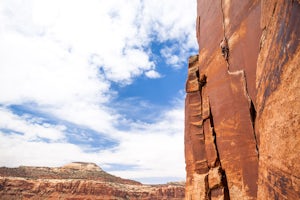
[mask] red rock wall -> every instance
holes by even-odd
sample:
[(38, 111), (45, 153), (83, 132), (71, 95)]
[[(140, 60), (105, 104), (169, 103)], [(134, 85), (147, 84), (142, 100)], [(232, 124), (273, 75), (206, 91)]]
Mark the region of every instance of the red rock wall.
[(98, 200), (125, 200), (129, 199), (134, 200), (184, 200), (184, 187), (180, 185), (159, 185), (155, 186), (145, 185), (134, 185), (118, 183), (97, 181), (93, 180), (81, 179), (34, 179), (10, 177), (0, 177), (0, 200), (24, 200), (31, 199), (38, 200), (42, 199), (53, 200), (61, 199), (68, 200), (85, 200), (89, 199)]
[(300, 6), (299, 1), (276, 1), (264, 0), (262, 3), (262, 9), (261, 28), (263, 31), (263, 36), (261, 42), (261, 49), (258, 60), (256, 81), (257, 87), (257, 114), (256, 129), (260, 137), (259, 181), (258, 182), (258, 199), (300, 199), (300, 163), (299, 159), (300, 151), (300, 55)]
[(74, 200), (85, 200), (89, 199), (108, 200), (125, 200), (129, 199), (134, 200), (184, 200), (184, 185), (181, 183), (173, 183), (157, 185), (144, 185), (138, 182), (114, 176), (105, 172), (94, 163), (74, 162), (61, 167), (52, 168), (48, 167), (30, 167), (26, 166), (15, 168), (0, 167), (0, 200), (11, 200), (42, 199), (55, 200), (59, 199)]
[[(275, 193), (265, 186), (267, 184), (286, 184), (286, 191), (290, 190), (294, 197), (299, 197), (299, 168), (295, 163), (296, 153), (289, 150), (291, 145), (299, 154), (299, 138), (296, 133), (299, 127), (299, 94), (291, 94), (299, 90), (299, 57), (297, 56), (299, 39), (299, 2), (287, 1), (219, 0), (215, 1), (205, 0), (198, 0), (196, 29), (199, 46), (199, 55), (190, 57), (186, 87), (185, 136), (185, 151), (187, 176), (186, 187), (186, 200), (209, 199), (257, 199), (257, 191), (259, 191), (259, 199), (266, 199), (274, 197), (263, 193)], [(280, 102), (294, 102), (290, 112), (285, 113), (283, 117), (270, 117), (269, 114), (264, 114), (264, 107), (269, 97), (264, 94), (269, 92), (273, 95), (276, 88), (282, 85), (283, 91), (290, 92), (292, 98)], [(291, 162), (285, 173), (281, 167), (269, 167), (265, 156), (273, 153), (272, 159), (279, 156), (290, 158)], [(224, 38), (228, 41), (229, 55), (228, 59), (222, 55), (220, 43)], [(286, 81), (291, 85), (289, 90), (280, 81), (285, 73), (280, 74), (284, 65), (287, 66)], [(278, 101), (275, 107), (269, 106), (273, 114), (283, 116), (283, 114), (277, 111), (281, 108)], [(281, 133), (277, 133), (280, 129), (274, 128), (276, 120), (280, 122)], [(289, 149), (278, 155), (279, 147)], [(286, 98), (284, 94), (279, 92), (278, 99)], [(282, 175), (285, 179), (280, 183), (276, 180)], [(295, 176), (291, 175), (291, 169), (296, 169)], [(276, 133), (279, 138), (272, 137), (272, 133)], [(284, 50), (283, 46), (288, 46), (289, 50)], [(277, 145), (271, 144), (272, 138)], [(258, 188), (258, 170), (260, 183)], [(277, 47), (278, 51), (271, 51)], [(255, 108), (260, 109), (257, 114)], [(279, 163), (275, 160), (274, 166)], [(289, 73), (294, 73), (292, 78)], [(271, 9), (277, 5), (277, 9)], [(286, 134), (290, 134), (287, 140)], [(272, 180), (266, 180), (272, 176)], [(265, 127), (267, 120), (269, 124)]]

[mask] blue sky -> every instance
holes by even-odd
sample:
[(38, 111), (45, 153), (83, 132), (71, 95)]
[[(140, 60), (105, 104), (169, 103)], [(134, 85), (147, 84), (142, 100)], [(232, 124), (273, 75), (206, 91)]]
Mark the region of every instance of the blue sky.
[(78, 0), (32, 0), (28, 1), (4, 0), (0, 2), (0, 155), (0, 166), (15, 167), (22, 165), (49, 166), (61, 166), (72, 161), (94, 162), (107, 171), (115, 175), (140, 181), (144, 183), (160, 183), (185, 180), (183, 135), (184, 123), (184, 86), (187, 72), (187, 58), (197, 52), (195, 33), (196, 2), (192, 0), (173, 1), (169, 0), (92, 0), (88, 1)]

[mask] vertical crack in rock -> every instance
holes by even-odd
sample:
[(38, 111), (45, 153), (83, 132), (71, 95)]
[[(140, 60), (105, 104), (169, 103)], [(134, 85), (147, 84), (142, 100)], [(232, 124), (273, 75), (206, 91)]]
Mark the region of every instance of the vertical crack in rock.
[(225, 170), (222, 170), (221, 168), (220, 172), (222, 176), (222, 184), (224, 188), (224, 200), (230, 200), (230, 197), (229, 192), (227, 179), (226, 175)]
[(228, 71), (228, 73), (232, 75), (237, 74), (241, 74), (242, 78), (243, 87), (244, 89), (244, 93), (248, 101), (249, 107), (249, 113), (252, 125), (254, 141), (255, 141), (255, 146), (258, 159), (259, 157), (259, 147), (258, 138), (255, 131), (255, 127), (256, 111), (255, 107), (251, 98), (248, 91), (248, 86), (247, 81), (246, 74), (244, 70), (242, 70), (233, 72)]
[(259, 147), (258, 138), (255, 131), (255, 127), (256, 111), (255, 107), (251, 98), (248, 92), (248, 88), (247, 83), (246, 74), (244, 70), (240, 70), (234, 71), (232, 72), (228, 70), (228, 74), (234, 76), (240, 75), (241, 77), (242, 82), (243, 86), (244, 94), (248, 102), (249, 109), (249, 113), (252, 125), (253, 132), (253, 136), (255, 141), (255, 145), (257, 156), (258, 158), (259, 156)]
[[(248, 0), (244, 1), (222, 0), (217, 1), (197, 0), (197, 37), (200, 56), (189, 71), (189, 75), (186, 105), (186, 136), (187, 188), (188, 194), (186, 200), (221, 199), (239, 199), (299, 199), (299, 167), (295, 165), (299, 149), (299, 141), (295, 135), (299, 129), (297, 113), (298, 104), (296, 92), (299, 86), (298, 82), (299, 76), (299, 52), (300, 0), (282, 1), (274, 0), (254, 1)], [(208, 77), (206, 81), (201, 82), (201, 73)], [(220, 39), (225, 43), (218, 47)], [(280, 107), (284, 108), (284, 112), (277, 111)], [(198, 140), (197, 135), (201, 135), (202, 139)], [(197, 128), (194, 124), (199, 124)]]
[(256, 110), (252, 100), (250, 98), (250, 113), (253, 129), (254, 137), (256, 144), (256, 150), (258, 158), (259, 158), (259, 144), (257, 136), (255, 130), (255, 126), (256, 114)]
[(253, 135), (255, 142), (255, 146), (258, 159), (259, 157), (259, 148), (258, 139), (255, 131), (255, 127), (256, 111), (255, 107), (251, 98), (248, 92), (248, 87), (247, 83), (246, 74), (244, 70), (242, 70), (242, 75), (244, 90), (245, 95), (248, 100), (249, 106), (249, 112), (251, 120), (253, 131)]
[(228, 41), (226, 36), (225, 21), (225, 17), (223, 7), (223, 0), (221, 0), (221, 7), (222, 17), (223, 33), (223, 38), (220, 43), (221, 52), (223, 57), (224, 57), (225, 61), (226, 61), (228, 70), (229, 70), (229, 50)]
[(213, 193), (213, 190), (218, 190), (222, 189), (223, 191), (222, 196), (223, 194), (223, 198), (222, 199), (226, 200), (230, 200), (229, 192), (226, 174), (224, 168), (223, 170), (221, 162), (216, 139), (217, 141), (216, 134), (216, 133), (214, 129), (214, 123), (213, 116), (211, 111), (211, 107), (209, 107), (210, 109), (209, 119), (211, 127), (213, 138), (213, 142), (217, 157), (216, 162), (216, 167), (209, 170), (219, 169), (218, 170), (218, 174), (220, 177), (220, 181), (219, 185), (215, 186), (216, 185), (212, 185), (209, 191), (208, 198), (209, 199), (211, 199), (213, 194), (213, 199), (216, 195), (214, 191)]
[(220, 158), (216, 141), (216, 134), (214, 128), (214, 122), (209, 101), (209, 99), (206, 86), (207, 82), (207, 76), (204, 74), (197, 71), (196, 73), (199, 80), (199, 87), (201, 102), (202, 106), (201, 107), (202, 122), (203, 126), (205, 152), (207, 163), (209, 169), (206, 176), (205, 180), (205, 199), (209, 199), (208, 200), (217, 198), (217, 199), (221, 198), (227, 200), (229, 199), (229, 192), (227, 184), (226, 174), (221, 165)]
[(219, 0), (221, 1), (221, 5), (222, 19), (223, 30), (223, 34), (224, 38), (226, 38), (225, 31), (225, 17), (223, 7), (223, 0)]
[(267, 30), (266, 32), (266, 28), (265, 26), (262, 30), (260, 41), (259, 46), (259, 50), (260, 52), (265, 42), (266, 36)]
[(218, 150), (216, 139), (216, 133), (214, 129), (214, 122), (211, 110), (208, 93), (207, 84), (207, 75), (199, 70), (198, 61), (198, 55), (196, 56), (191, 56), (189, 60), (188, 76), (186, 86), (186, 105), (185, 128), (185, 154), (187, 175), (186, 186), (186, 200), (199, 199), (221, 199), (230, 200), (229, 192), (225, 170), (222, 168), (220, 156)]
[(191, 56), (189, 60), (188, 76), (186, 86), (186, 94), (185, 127), (185, 154), (187, 175), (186, 184), (186, 199), (199, 199), (196, 197), (202, 197), (203, 200), (207, 196), (208, 186), (208, 172), (209, 170), (206, 157), (205, 144), (205, 138), (203, 130), (202, 100), (201, 93), (201, 87), (206, 81), (206, 77), (202, 74), (200, 74), (198, 64), (198, 55), (194, 56)]

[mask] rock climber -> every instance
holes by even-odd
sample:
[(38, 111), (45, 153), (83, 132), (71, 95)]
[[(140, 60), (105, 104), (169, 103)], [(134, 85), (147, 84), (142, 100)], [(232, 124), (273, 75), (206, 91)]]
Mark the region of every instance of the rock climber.
[(222, 41), (221, 39), (220, 46), (222, 54), (223, 58), (224, 57), (226, 61), (228, 61), (229, 55), (229, 50), (228, 43), (226, 37), (224, 37)]

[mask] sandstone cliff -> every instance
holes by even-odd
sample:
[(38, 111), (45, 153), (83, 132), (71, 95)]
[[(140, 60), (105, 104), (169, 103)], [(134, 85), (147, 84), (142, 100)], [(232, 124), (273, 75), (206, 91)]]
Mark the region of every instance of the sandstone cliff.
[(58, 168), (38, 167), (0, 168), (0, 199), (7, 200), (45, 199), (54, 200), (60, 199), (73, 200), (84, 200), (88, 199), (109, 200), (124, 200), (128, 199), (137, 200), (159, 200), (163, 199), (178, 200), (184, 199), (184, 185), (180, 183), (167, 184), (163, 185), (144, 185), (138, 182), (124, 179), (108, 174), (96, 165), (92, 163), (75, 162)]
[(219, 0), (215, 1), (203, 0), (198, 0), (196, 30), (199, 47), (199, 55), (191, 56), (189, 60), (188, 75), (186, 86), (185, 133), (185, 151), (187, 178), (186, 183), (186, 200), (214, 199), (300, 199), (300, 163), (297, 158), (300, 152), (300, 140), (299, 136), (300, 120), (300, 61), (299, 57), (300, 15), (300, 8), (299, 1), (255, 0)]

